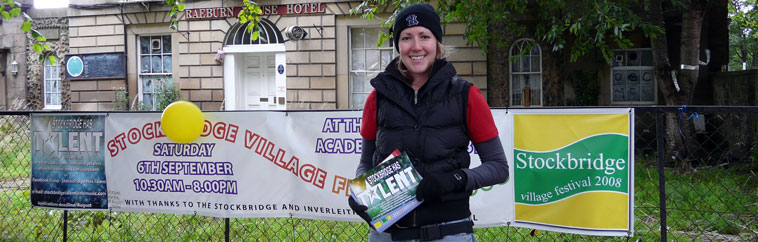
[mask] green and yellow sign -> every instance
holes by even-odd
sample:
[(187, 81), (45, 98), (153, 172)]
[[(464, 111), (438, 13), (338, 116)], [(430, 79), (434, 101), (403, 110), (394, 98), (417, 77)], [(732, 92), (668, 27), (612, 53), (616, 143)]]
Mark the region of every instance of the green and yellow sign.
[(630, 132), (632, 124), (630, 109), (578, 109), (573, 113), (540, 113), (540, 110), (513, 114), (513, 150), (515, 217), (516, 223), (525, 226), (565, 232), (598, 235), (627, 235), (632, 232), (633, 210), (633, 162)]

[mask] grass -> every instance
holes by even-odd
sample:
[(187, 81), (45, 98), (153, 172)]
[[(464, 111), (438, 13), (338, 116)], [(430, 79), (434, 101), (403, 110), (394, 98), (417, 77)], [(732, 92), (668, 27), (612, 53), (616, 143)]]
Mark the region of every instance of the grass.
[[(756, 239), (758, 228), (756, 221), (758, 206), (758, 178), (754, 174), (718, 168), (705, 168), (687, 171), (666, 169), (668, 238), (672, 241), (691, 241), (728, 240), (748, 241)], [(68, 240), (73, 241), (217, 241), (224, 239), (224, 219), (189, 215), (71, 211), (68, 220)], [(230, 240), (235, 241), (259, 240), (268, 241), (348, 241), (367, 240), (368, 228), (362, 223), (355, 223), (288, 218), (242, 218), (230, 220)], [(34, 208), (30, 208), (28, 187), (0, 191), (0, 214), (8, 214), (0, 220), (0, 241), (56, 241), (62, 239), (62, 211)], [(658, 169), (643, 160), (636, 163), (635, 192), (635, 235), (628, 240), (655, 241), (660, 240), (660, 225), (658, 201)], [(626, 237), (607, 237), (585, 236), (543, 231), (537, 231), (533, 236), (530, 229), (510, 227), (476, 229), (476, 237), (480, 241), (627, 241)]]
[[(704, 167), (696, 169), (676, 169), (668, 168), (664, 169), (666, 180), (666, 194), (668, 238), (675, 241), (700, 241), (718, 239), (734, 239), (742, 241), (758, 238), (758, 189), (758, 176), (752, 172), (730, 168)], [(660, 234), (660, 213), (658, 195), (658, 170), (651, 160), (642, 159), (636, 163), (635, 190), (636, 221), (635, 231), (648, 231)]]
[(31, 167), (30, 168), (31, 152), (31, 141), (29, 135), (24, 131), (29, 130), (29, 123), (28, 118), (22, 118), (18, 117), (4, 117), (0, 118), (0, 164), (2, 168), (0, 171), (0, 181), (4, 181), (10, 179), (26, 178), (30, 177)]

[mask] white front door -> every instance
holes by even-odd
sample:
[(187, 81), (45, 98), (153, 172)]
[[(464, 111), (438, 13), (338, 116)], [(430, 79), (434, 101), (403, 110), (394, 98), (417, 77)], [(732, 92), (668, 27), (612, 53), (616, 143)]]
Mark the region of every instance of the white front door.
[(275, 53), (257, 53), (255, 54), (249, 54), (245, 55), (242, 83), (243, 99), (244, 110), (266, 110), (277, 109), (276, 90), (276, 78)]

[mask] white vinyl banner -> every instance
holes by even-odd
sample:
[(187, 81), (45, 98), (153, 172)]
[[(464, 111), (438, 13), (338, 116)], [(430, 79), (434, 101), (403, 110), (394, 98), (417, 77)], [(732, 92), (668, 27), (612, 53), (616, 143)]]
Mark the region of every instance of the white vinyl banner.
[[(347, 205), (347, 181), (354, 177), (361, 150), (360, 126), (362, 113), (357, 111), (301, 112), (204, 112), (205, 126), (202, 136), (189, 144), (176, 144), (163, 135), (160, 126), (160, 113), (110, 113), (106, 119), (105, 144), (107, 152), (105, 160), (109, 205), (113, 211), (125, 211), (192, 214), (220, 217), (293, 217), (328, 220), (361, 221)], [(511, 178), (507, 183), (476, 190), (471, 199), (473, 218), (477, 227), (501, 226), (514, 219), (513, 186)], [(513, 141), (504, 135), (506, 110), (492, 110), (504, 147)], [(472, 168), (481, 163), (473, 147), (469, 147), (472, 157)], [(512, 157), (511, 151), (506, 150), (507, 156)], [(513, 168), (513, 162), (509, 160), (509, 166)]]

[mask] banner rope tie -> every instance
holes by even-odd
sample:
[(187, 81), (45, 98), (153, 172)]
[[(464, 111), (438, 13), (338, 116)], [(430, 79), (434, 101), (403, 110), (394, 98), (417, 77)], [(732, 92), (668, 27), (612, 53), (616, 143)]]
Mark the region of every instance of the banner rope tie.
[[(687, 115), (685, 113), (687, 108), (686, 105), (682, 105), (679, 109), (678, 107), (678, 116), (679, 114), (678, 123), (678, 130), (681, 136), (684, 137), (686, 137), (685, 136), (682, 131), (681, 126), (682, 117)], [(695, 120), (699, 121), (699, 114), (696, 112), (691, 113), (686, 119), (687, 120), (689, 120), (695, 117)]]

